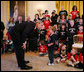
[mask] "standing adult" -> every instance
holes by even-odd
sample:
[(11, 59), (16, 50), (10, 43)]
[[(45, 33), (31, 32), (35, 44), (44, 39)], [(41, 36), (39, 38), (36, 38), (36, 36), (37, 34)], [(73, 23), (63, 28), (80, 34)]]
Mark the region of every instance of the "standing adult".
[(77, 11), (77, 6), (75, 4), (72, 9), (73, 11), (69, 13), (72, 14), (72, 19), (74, 20), (76, 16), (77, 13), (79, 13), (79, 11)]
[(23, 25), (24, 22), (22, 18), (22, 16), (18, 16), (18, 19), (15, 23), (15, 25), (21, 24), (22, 23)]
[[(32, 22), (28, 22), (30, 23), (21, 24), (23, 23), (16, 25), (15, 24), (15, 28), (14, 26), (11, 33), (10, 32), (11, 36), (11, 37), (13, 41), (15, 48), (15, 52), (18, 65), (19, 68), (20, 66), (20, 69), (32, 69), (32, 67), (31, 66), (27, 66), (25, 61), (24, 58), (24, 50), (26, 47), (26, 42), (25, 42), (27, 37), (28, 37), (29, 34), (33, 31), (35, 27), (38, 27), (35, 25), (38, 25)], [(40, 25), (39, 23), (38, 28)]]
[(64, 10), (64, 6), (62, 6), (62, 8), (60, 12), (59, 13), (60, 18), (62, 15), (65, 15), (66, 20), (68, 15), (68, 14), (66, 10)]
[(3, 46), (3, 32), (5, 28), (4, 24), (1, 20), (1, 49)]

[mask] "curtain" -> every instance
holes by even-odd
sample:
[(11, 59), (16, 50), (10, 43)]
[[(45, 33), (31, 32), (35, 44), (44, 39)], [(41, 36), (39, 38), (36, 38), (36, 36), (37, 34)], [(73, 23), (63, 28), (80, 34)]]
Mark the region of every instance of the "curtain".
[(64, 6), (64, 9), (67, 10), (68, 14), (72, 11), (73, 5), (76, 5), (77, 6), (77, 10), (80, 11), (80, 18), (83, 14), (83, 1), (56, 1), (57, 14), (59, 14), (60, 9), (61, 11), (62, 6)]

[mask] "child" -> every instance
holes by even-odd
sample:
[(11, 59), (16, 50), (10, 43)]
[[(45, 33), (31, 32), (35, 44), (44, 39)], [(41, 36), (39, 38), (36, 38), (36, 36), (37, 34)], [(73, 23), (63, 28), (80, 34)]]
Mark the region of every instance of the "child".
[(13, 52), (14, 46), (13, 45), (13, 41), (11, 40), (7, 40), (5, 46), (5, 52), (6, 54), (9, 50), (10, 48), (12, 53)]
[(62, 45), (62, 49), (61, 47), (60, 52), (61, 62), (65, 62), (67, 56), (66, 45)]
[(74, 67), (75, 65), (79, 63), (77, 54), (77, 50), (76, 49), (72, 49), (70, 53), (68, 53), (67, 61), (67, 65), (70, 66)]
[(77, 25), (79, 23), (80, 15), (81, 14), (77, 13), (75, 19), (74, 20)]
[(79, 63), (74, 66), (77, 68), (83, 69), (83, 53), (79, 53)]
[(67, 31), (66, 30), (65, 25), (62, 25), (62, 29), (60, 31), (60, 37), (59, 42), (62, 43), (66, 44), (67, 35)]
[(77, 33), (80, 34), (84, 35), (83, 34), (83, 26), (79, 26), (79, 29)]
[(51, 27), (50, 25), (48, 30), (47, 28), (46, 37), (45, 41), (47, 42), (48, 41), (50, 32), (48, 31), (50, 30), (52, 26)]
[(79, 26), (83, 26), (83, 18), (82, 20), (80, 17), (79, 22), (77, 26), (78, 29)]
[(35, 18), (34, 21), (35, 23), (40, 20), (39, 15), (40, 14), (35, 14)]
[(8, 52), (9, 47), (10, 48), (12, 53), (14, 49), (13, 42), (11, 39), (11, 38), (8, 32), (6, 34), (6, 39), (5, 48), (5, 52)]
[(82, 42), (83, 41), (83, 26), (79, 26), (79, 30), (78, 30), (77, 34), (82, 35), (81, 37), (78, 37), (80, 42)]
[(45, 17), (49, 17), (49, 21), (50, 19), (50, 15), (48, 15), (48, 10), (45, 10)]
[(44, 44), (44, 41), (40, 41), (40, 51), (39, 56), (42, 56), (47, 55), (47, 48)]
[(41, 19), (43, 23), (45, 19), (45, 13), (42, 13), (42, 18)]
[(44, 24), (40, 30), (40, 40), (46, 41), (45, 40), (45, 38), (46, 32)]
[(67, 31), (68, 37), (68, 46), (69, 44), (68, 52), (70, 52), (72, 48), (73, 41), (73, 37), (76, 33), (77, 35), (77, 29), (75, 25), (74, 24), (74, 20), (71, 20), (70, 23), (70, 27), (68, 27), (68, 33)]
[(60, 50), (58, 58), (56, 59), (56, 63), (59, 63), (61, 60), (61, 62), (65, 62), (67, 55), (66, 49), (66, 45), (62, 45)]
[(65, 24), (66, 27), (67, 20), (65, 19), (65, 15), (62, 15), (59, 21), (59, 22), (61, 28), (62, 24)]
[(67, 28), (68, 27), (70, 26), (70, 20), (72, 20), (72, 14), (69, 14), (69, 18), (67, 22), (68, 24)]
[(44, 22), (45, 29), (48, 29), (50, 24), (50, 21), (48, 16), (47, 16), (45, 21)]
[(56, 46), (58, 50), (59, 44), (59, 40), (58, 42), (60, 33), (58, 29), (57, 25), (58, 24), (54, 25), (55, 29), (56, 29), (55, 34), (56, 37), (55, 38)]
[(54, 65), (54, 52), (55, 40), (55, 33), (54, 35), (55, 31), (55, 28), (53, 27), (51, 27), (49, 31), (50, 35), (49, 33), (48, 45), (48, 53), (49, 61), (48, 65)]
[(57, 22), (58, 15), (53, 12), (52, 13), (51, 19), (52, 23), (50, 24), (54, 25), (58, 23)]

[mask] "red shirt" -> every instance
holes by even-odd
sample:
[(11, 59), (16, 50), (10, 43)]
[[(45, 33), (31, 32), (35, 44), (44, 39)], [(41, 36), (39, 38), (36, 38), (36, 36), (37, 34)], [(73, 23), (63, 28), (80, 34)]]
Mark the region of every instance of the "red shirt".
[(60, 52), (60, 46), (57, 51)]
[[(69, 60), (71, 57), (71, 53), (68, 53), (68, 55), (67, 59)], [(74, 57), (75, 59), (77, 62), (78, 57), (76, 53)]]
[(47, 48), (44, 44), (43, 46), (40, 46), (40, 52), (42, 53), (46, 53)]
[(45, 15), (46, 18), (48, 16), (50, 20), (50, 15)]
[(79, 13), (79, 11), (73, 11), (69, 14), (72, 14), (72, 19), (74, 20), (77, 13)]
[[(83, 35), (83, 30), (82, 32), (78, 31), (77, 33), (81, 35)], [(83, 37), (78, 37), (80, 41), (83, 41)]]
[(8, 39), (11, 40), (11, 38), (8, 32), (7, 31), (6, 36), (8, 36)]
[(48, 29), (50, 24), (50, 21), (49, 20), (45, 20), (44, 23), (45, 29)]
[(81, 52), (79, 55), (79, 61), (83, 61), (83, 54)]
[(82, 32), (78, 31), (78, 34), (82, 34), (83, 36), (83, 30)]

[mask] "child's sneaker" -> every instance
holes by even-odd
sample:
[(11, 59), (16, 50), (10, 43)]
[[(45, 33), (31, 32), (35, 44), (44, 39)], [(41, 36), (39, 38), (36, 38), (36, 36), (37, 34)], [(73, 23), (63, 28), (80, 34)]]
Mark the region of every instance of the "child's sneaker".
[(54, 63), (49, 63), (46, 65), (50, 65), (48, 66), (54, 65)]
[(54, 65), (54, 63), (51, 63), (51, 65)]
[(47, 65), (51, 66), (53, 64), (49, 63)]

